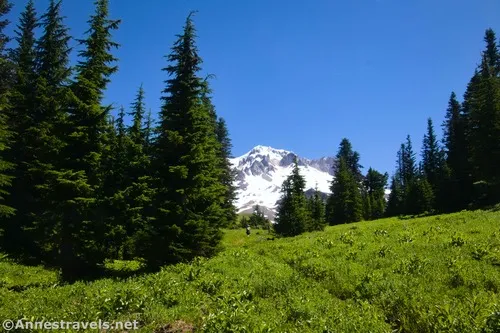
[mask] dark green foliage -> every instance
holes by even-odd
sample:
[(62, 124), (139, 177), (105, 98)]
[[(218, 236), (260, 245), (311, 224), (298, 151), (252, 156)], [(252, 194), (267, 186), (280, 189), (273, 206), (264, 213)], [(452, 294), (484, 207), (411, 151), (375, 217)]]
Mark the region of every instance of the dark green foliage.
[(481, 63), (467, 90), (464, 100), (464, 109), (467, 115), (468, 127), (467, 131), (471, 164), (472, 168), (473, 181), (485, 181), (491, 189), (490, 202), (492, 203), (500, 198), (500, 172), (498, 166), (500, 163), (500, 89), (499, 64), (500, 52), (496, 43), (496, 38), (494, 32), (489, 28), (485, 35), (486, 49), (483, 53)]
[(308, 201), (309, 209), (311, 217), (311, 222), (309, 228), (310, 231), (320, 231), (325, 229), (326, 223), (325, 209), (325, 205), (324, 201), (316, 187), (314, 194)]
[(363, 216), (363, 209), (361, 193), (359, 188), (359, 184), (355, 176), (343, 157), (340, 157), (337, 166), (331, 188), (332, 193), (328, 200), (331, 211), (329, 223), (331, 225), (354, 222), (360, 221)]
[[(361, 192), (362, 188), (362, 181), (363, 177), (360, 170), (363, 167), (359, 165), (359, 153), (352, 150), (352, 146), (349, 140), (344, 138), (340, 143), (338, 152), (336, 158), (334, 179), (331, 185), (331, 194), (328, 199), (327, 204), (327, 221), (330, 225), (360, 221), (363, 216), (363, 200)], [(365, 207), (365, 212), (371, 210)]]
[(36, 87), (38, 83), (36, 73), (36, 50), (35, 29), (37, 25), (37, 20), (33, 2), (29, 1), (21, 16), (16, 32), (17, 47), (13, 51), (11, 56), (15, 69), (15, 77), (12, 89), (10, 93), (10, 104), (7, 110), (8, 118), (8, 124), (12, 132), (11, 149), (7, 151), (6, 159), (16, 167), (9, 171), (12, 178), (12, 193), (7, 197), (8, 205), (16, 209), (16, 215), (4, 220), (4, 250), (20, 257), (34, 240), (28, 232), (22, 232), (25, 227), (32, 226), (35, 192), (35, 185), (32, 178), (30, 168), (33, 164), (34, 158), (33, 150), (36, 139), (35, 125)]
[(434, 131), (432, 121), (429, 117), (427, 125), (427, 132), (424, 136), (422, 150), (422, 168), (423, 175), (427, 180), (431, 187), (434, 195), (435, 200), (432, 205), (433, 209), (444, 210), (446, 199), (446, 192), (447, 180), (449, 177), (449, 172), (445, 165), (445, 155), (444, 151), (440, 146)]
[(414, 215), (431, 212), (433, 208), (434, 197), (432, 187), (425, 177), (419, 176), (412, 181), (409, 186), (406, 194), (405, 213), (408, 214)]
[[(268, 229), (270, 226), (270, 222), (264, 215), (259, 205), (256, 205), (253, 212), (248, 219), (242, 220), (242, 222), (241, 222), (244, 227), (249, 226), (253, 228)], [(243, 224), (243, 223), (248, 223), (244, 225)]]
[(234, 185), (234, 181), (236, 174), (236, 172), (233, 168), (230, 162), (232, 145), (229, 135), (225, 120), (223, 118), (219, 118), (216, 125), (216, 132), (220, 147), (219, 158), (221, 162), (221, 167), (223, 171), (221, 179), (221, 183), (225, 186), (226, 190), (225, 199), (223, 206), (224, 210), (225, 210), (224, 219), (220, 224), (224, 227), (228, 227), (236, 223), (237, 216), (235, 207), (233, 203), (236, 199), (236, 188)]
[(295, 155), (294, 160), (294, 166), (292, 172), (283, 183), (281, 192), (282, 196), (277, 211), (276, 223), (274, 226), (276, 233), (283, 236), (295, 236), (311, 229), (311, 217), (310, 212), (307, 206), (307, 200), (304, 193), (305, 185), (305, 178), (300, 174), (297, 157)]
[[(3, 219), (14, 214), (14, 208), (6, 205), (6, 197), (10, 194), (12, 178), (10, 172), (14, 166), (12, 162), (8, 157), (8, 151), (12, 142), (12, 133), (8, 126), (7, 110), (9, 109), (8, 94), (7, 90), (10, 85), (7, 74), (11, 66), (4, 51), (5, 45), (8, 41), (8, 37), (4, 35), (3, 30), (9, 22), (1, 18), (9, 12), (11, 5), (8, 1), (2, 0), (0, 2), (0, 89), (0, 218)], [(3, 228), (0, 223), (0, 230)]]
[(156, 189), (154, 200), (154, 220), (149, 225), (144, 255), (150, 266), (155, 267), (196, 257), (213, 255), (221, 238), (219, 227), (225, 213), (223, 206), (225, 200), (226, 188), (221, 182), (222, 172), (219, 154), (220, 149), (216, 134), (213, 112), (203, 99), (207, 83), (198, 76), (202, 63), (195, 44), (195, 29), (191, 13), (186, 20), (183, 33), (179, 35), (168, 58), (169, 65), (164, 69), (170, 77), (166, 81), (157, 139), (155, 141), (153, 167), (156, 172), (154, 182)]
[(61, 219), (63, 224), (61, 235), (60, 262), (63, 280), (73, 280), (95, 269), (104, 259), (104, 236), (106, 232), (101, 208), (104, 198), (102, 186), (104, 178), (102, 164), (106, 141), (108, 113), (111, 107), (100, 105), (110, 76), (118, 69), (113, 64), (116, 60), (109, 50), (118, 46), (111, 39), (111, 32), (118, 28), (119, 21), (108, 19), (108, 0), (96, 0), (95, 11), (88, 22), (90, 26), (87, 32), (87, 39), (79, 41), (84, 47), (79, 53), (80, 59), (76, 68), (76, 78), (71, 88), (75, 98), (72, 99), (67, 125), (67, 145), (64, 155), (63, 168), (68, 171), (61, 172), (59, 181), (67, 187), (68, 195), (60, 199), (67, 204), (67, 210), (61, 209)]
[(339, 165), (341, 157), (344, 159), (347, 165), (351, 172), (355, 177), (357, 181), (361, 181), (363, 177), (361, 171), (362, 167), (359, 163), (360, 156), (358, 152), (353, 151), (351, 142), (347, 138), (343, 138), (340, 144), (338, 152), (336, 156), (336, 161), (335, 165), (336, 169)]
[(404, 194), (403, 190), (401, 186), (400, 176), (396, 171), (396, 174), (391, 178), (390, 193), (387, 204), (385, 216), (396, 216), (400, 215), (404, 213)]
[(365, 213), (364, 219), (371, 220), (378, 219), (384, 216), (385, 208), (386, 204), (385, 197), (385, 189), (387, 185), (388, 179), (388, 174), (386, 173), (383, 174), (371, 168), (370, 167), (364, 179), (363, 183), (364, 187), (364, 206), (369, 207), (368, 211), (365, 207)]
[(441, 195), (442, 203), (441, 208), (445, 211), (454, 211), (464, 209), (470, 201), (471, 190), (470, 167), (469, 157), (467, 146), (466, 130), (467, 126), (465, 117), (462, 113), (461, 106), (453, 91), (450, 97), (448, 106), (443, 125), (443, 140), (446, 158), (445, 172), (446, 176)]

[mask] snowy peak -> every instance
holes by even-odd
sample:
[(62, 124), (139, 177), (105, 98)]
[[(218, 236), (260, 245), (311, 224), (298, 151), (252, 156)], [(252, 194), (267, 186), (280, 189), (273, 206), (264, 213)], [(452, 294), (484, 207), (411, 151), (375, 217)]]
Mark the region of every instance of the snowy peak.
[(237, 173), (236, 184), (238, 191), (237, 207), (239, 212), (251, 212), (254, 205), (259, 205), (263, 207), (268, 216), (272, 219), (274, 214), (277, 203), (280, 197), (280, 190), (283, 182), (292, 171), (294, 158), (297, 157), (300, 170), (306, 181), (306, 190), (317, 187), (321, 192), (329, 193), (329, 187), (333, 172), (333, 165), (334, 159), (331, 157), (324, 157), (316, 160), (312, 160), (301, 157), (290, 151), (260, 145), (255, 147), (247, 153), (239, 157), (232, 159), (231, 162)]

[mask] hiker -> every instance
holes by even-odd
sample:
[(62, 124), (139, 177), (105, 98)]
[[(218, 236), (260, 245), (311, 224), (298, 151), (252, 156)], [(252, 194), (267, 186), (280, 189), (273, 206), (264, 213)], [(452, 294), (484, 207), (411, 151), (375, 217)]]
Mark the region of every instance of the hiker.
[(250, 236), (250, 227), (248, 224), (246, 227), (246, 232), (247, 236)]

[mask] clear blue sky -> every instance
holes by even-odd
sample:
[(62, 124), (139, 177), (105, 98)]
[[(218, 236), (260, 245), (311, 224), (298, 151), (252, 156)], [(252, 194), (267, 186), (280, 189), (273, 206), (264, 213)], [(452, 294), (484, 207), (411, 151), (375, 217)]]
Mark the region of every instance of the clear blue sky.
[[(211, 82), (218, 113), (226, 119), (234, 145), (233, 154), (239, 156), (258, 144), (296, 151), (301, 156), (312, 158), (335, 154), (340, 140), (346, 136), (360, 154), (362, 165), (393, 173), (397, 149), (408, 133), (412, 136), (415, 149), (419, 152), (428, 117), (432, 117), (439, 134), (449, 95), (453, 89), (460, 97), (480, 58), (485, 28), (492, 27), (500, 36), (500, 0), (312, 0), (308, 1), (272, 0), (231, 1), (225, 0), (111, 0), (111, 15), (123, 21), (114, 38), (122, 47), (116, 52), (120, 68), (107, 92), (106, 101), (118, 106), (130, 104), (139, 85), (143, 83), (147, 96), (147, 104), (155, 113), (159, 109), (161, 92), (166, 74), (160, 70), (166, 63), (163, 56), (168, 53), (190, 10), (198, 10), (195, 21), (198, 30), (200, 55), (204, 59), (203, 72), (215, 74), (217, 78)], [(63, 10), (74, 37), (82, 38), (92, 8), (91, 1), (65, 0)], [(15, 7), (10, 16), (14, 21), (27, 0), (14, 0)], [(44, 11), (49, 0), (35, 0), (39, 12)]]

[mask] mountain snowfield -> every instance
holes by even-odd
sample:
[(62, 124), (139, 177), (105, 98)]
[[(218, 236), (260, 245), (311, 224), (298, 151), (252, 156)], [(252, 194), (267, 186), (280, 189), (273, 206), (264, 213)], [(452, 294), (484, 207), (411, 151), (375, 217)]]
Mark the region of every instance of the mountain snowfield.
[[(293, 168), (293, 161), (295, 154), (290, 151), (264, 146), (256, 146), (250, 151), (242, 156), (231, 159), (231, 162), (237, 173), (235, 184), (238, 190), (236, 205), (239, 213), (248, 213), (252, 212), (254, 206), (258, 204), (263, 208), (265, 215), (272, 220), (276, 211), (277, 203), (281, 196), (281, 187), (285, 179), (290, 175)], [(297, 156), (299, 164), (299, 168), (306, 181), (306, 190), (314, 189), (317, 185), (319, 192), (330, 193), (330, 184), (333, 178), (333, 169), (334, 157), (325, 157), (315, 160), (311, 160)]]

